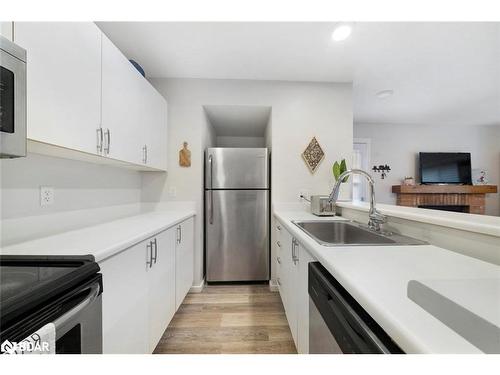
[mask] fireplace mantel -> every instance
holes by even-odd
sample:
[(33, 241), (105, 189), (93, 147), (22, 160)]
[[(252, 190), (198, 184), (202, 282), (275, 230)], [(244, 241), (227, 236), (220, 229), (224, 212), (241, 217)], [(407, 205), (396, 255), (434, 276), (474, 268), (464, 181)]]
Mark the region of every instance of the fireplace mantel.
[(485, 214), (485, 194), (497, 193), (497, 185), (416, 185), (412, 186), (402, 185), (393, 185), (392, 192), (397, 194), (397, 205), (410, 207), (433, 206), (460, 206), (465, 207), (465, 212), (477, 214)]

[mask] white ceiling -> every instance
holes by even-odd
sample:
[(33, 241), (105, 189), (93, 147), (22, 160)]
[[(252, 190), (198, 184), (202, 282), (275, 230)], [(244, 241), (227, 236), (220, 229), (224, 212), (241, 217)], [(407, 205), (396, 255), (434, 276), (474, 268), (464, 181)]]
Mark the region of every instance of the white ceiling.
[[(99, 26), (127, 56), (140, 62), (149, 77), (176, 77), (343, 82), (353, 81), (354, 95), (354, 116), (356, 122), (467, 124), (485, 124), (500, 123), (500, 23), (355, 23), (351, 37), (345, 41), (336, 44), (329, 38), (336, 23), (174, 23), (134, 22), (98, 22)], [(383, 100), (374, 95), (383, 89), (394, 89), (394, 95)]]
[(212, 105), (204, 107), (211, 125), (212, 125), (217, 136), (253, 137), (264, 137), (266, 129), (268, 124), (271, 111), (271, 107), (261, 106)]

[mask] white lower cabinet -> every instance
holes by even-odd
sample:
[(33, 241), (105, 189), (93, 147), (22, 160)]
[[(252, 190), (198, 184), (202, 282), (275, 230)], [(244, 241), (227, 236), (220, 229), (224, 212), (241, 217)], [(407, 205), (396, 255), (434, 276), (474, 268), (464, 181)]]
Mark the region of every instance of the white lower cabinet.
[(103, 334), (103, 354), (142, 354), (148, 352), (148, 282), (146, 266), (147, 255), (146, 246), (148, 241), (144, 241), (100, 263), (101, 272), (103, 277), (103, 289), (102, 302), (103, 316), (102, 320)]
[(315, 260), (311, 255), (285, 228), (281, 223), (277, 221), (276, 230), (277, 230), (276, 237), (280, 239), (277, 245), (277, 268), (278, 284), (279, 290), (293, 339), (298, 352), (304, 354), (309, 352), (309, 306), (308, 283), (308, 264)]
[(152, 353), (166, 329), (176, 310), (175, 297), (176, 271), (175, 228), (171, 228), (162, 232), (150, 240), (150, 243), (146, 245), (149, 251), (147, 263), (148, 293), (148, 318), (149, 330), (148, 335), (149, 339), (148, 348), (148, 352)]
[(194, 218), (190, 218), (179, 224), (176, 228), (176, 247), (175, 254), (176, 276), (175, 283), (176, 287), (175, 300), (175, 308), (178, 309), (193, 284), (194, 270)]
[(314, 262), (315, 260), (309, 252), (299, 243), (298, 246), (298, 271), (296, 275), (297, 308), (298, 309), (297, 316), (297, 341), (296, 343), (298, 352), (302, 354), (309, 354), (309, 304), (308, 281), (308, 266), (310, 262)]
[(294, 295), (296, 293), (295, 276), (298, 268), (293, 259), (293, 248), (295, 245), (294, 239), (288, 231), (282, 229), (281, 237), (280, 260), (281, 264), (280, 271), (280, 284), (279, 289), (286, 315), (293, 339), (297, 347), (297, 305), (295, 301), (296, 299)]
[[(152, 353), (179, 306), (191, 286), (193, 278), (193, 250), (194, 242), (193, 225), (194, 219), (190, 218), (179, 224), (157, 234), (99, 263), (103, 277), (103, 352), (107, 354), (111, 353), (124, 354), (141, 354)], [(180, 243), (179, 233), (182, 237)]]

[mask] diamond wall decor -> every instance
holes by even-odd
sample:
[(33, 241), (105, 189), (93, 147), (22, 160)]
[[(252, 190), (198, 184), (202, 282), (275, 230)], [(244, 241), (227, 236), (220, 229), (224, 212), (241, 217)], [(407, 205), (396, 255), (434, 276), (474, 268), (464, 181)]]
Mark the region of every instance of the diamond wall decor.
[(302, 154), (302, 156), (311, 173), (314, 173), (317, 169), (319, 165), (324, 158), (325, 154), (320, 145), (315, 137), (313, 137), (309, 144)]

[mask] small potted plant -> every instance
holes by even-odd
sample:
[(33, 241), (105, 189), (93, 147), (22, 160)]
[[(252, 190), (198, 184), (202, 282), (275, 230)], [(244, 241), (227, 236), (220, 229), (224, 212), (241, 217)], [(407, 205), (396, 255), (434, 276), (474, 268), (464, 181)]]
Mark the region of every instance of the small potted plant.
[[(346, 171), (347, 171), (346, 159), (341, 159), (340, 163), (337, 161), (334, 162), (332, 169), (334, 177), (336, 182), (339, 180), (340, 175)], [(348, 187), (349, 186), (345, 184), (348, 182), (349, 176), (346, 176), (341, 182), (339, 198), (345, 197), (349, 197), (349, 194)], [(338, 199), (341, 200), (346, 200), (344, 199)]]

